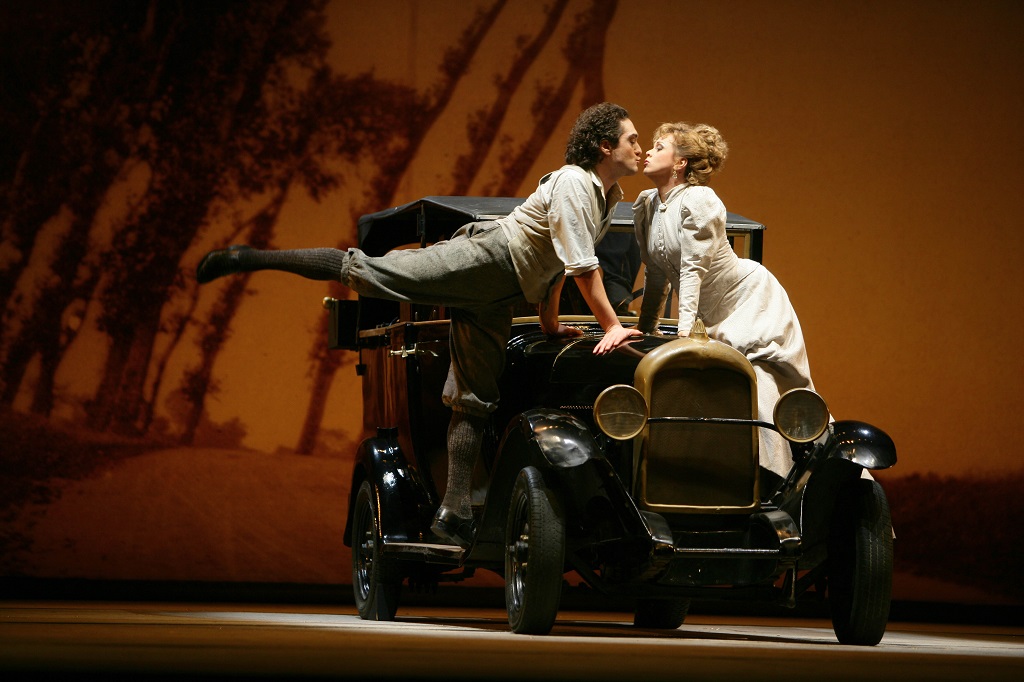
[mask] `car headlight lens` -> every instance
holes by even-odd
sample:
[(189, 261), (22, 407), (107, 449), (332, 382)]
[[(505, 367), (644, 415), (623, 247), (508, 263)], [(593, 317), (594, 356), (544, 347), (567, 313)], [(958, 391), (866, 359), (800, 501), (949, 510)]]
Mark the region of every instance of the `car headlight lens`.
[(788, 391), (779, 398), (774, 410), (774, 421), (780, 433), (788, 440), (799, 443), (815, 441), (826, 429), (829, 421), (829, 411), (823, 399), (815, 392), (809, 389), (798, 388)]
[(603, 433), (616, 440), (628, 440), (640, 433), (647, 423), (648, 409), (645, 399), (640, 392), (631, 386), (620, 384), (606, 388), (597, 398), (594, 405), (594, 414), (597, 425)]

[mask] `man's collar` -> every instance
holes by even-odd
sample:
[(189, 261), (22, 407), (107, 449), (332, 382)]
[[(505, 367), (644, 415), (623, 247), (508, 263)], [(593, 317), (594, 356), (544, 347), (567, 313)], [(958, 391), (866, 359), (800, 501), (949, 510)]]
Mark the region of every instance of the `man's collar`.
[(579, 173), (588, 175), (595, 186), (600, 195), (609, 204), (620, 202), (624, 194), (617, 182), (613, 184), (607, 194), (604, 191), (604, 185), (603, 181), (594, 169), (585, 169), (580, 166), (573, 164), (566, 164), (563, 168), (571, 169)]
[(618, 182), (614, 183), (607, 193), (604, 192), (604, 186), (603, 181), (597, 173), (592, 168), (588, 172), (592, 181), (596, 186), (608, 203), (617, 202), (622, 199), (623, 193)]

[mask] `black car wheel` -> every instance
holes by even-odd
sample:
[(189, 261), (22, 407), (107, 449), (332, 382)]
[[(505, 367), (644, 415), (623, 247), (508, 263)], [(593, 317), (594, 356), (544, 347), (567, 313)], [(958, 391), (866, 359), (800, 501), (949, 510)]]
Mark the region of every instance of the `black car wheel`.
[(352, 572), (354, 597), (361, 619), (388, 621), (394, 620), (397, 611), (401, 584), (401, 576), (397, 562), (382, 557), (380, 538), (379, 517), (371, 483), (365, 480), (359, 488), (355, 504), (352, 532)]
[(634, 625), (637, 627), (657, 629), (675, 629), (683, 624), (690, 605), (690, 599), (641, 599), (637, 601), (634, 617)]
[(557, 501), (545, 485), (539, 471), (532, 467), (525, 467), (517, 477), (513, 489), (506, 530), (505, 581), (506, 604), (510, 626), (513, 632), (523, 634), (547, 634), (553, 626), (559, 606), (564, 568), (565, 536), (564, 520)]
[(884, 491), (875, 480), (858, 479), (843, 490), (834, 511), (829, 542), (828, 573), (828, 596), (834, 631), (841, 644), (874, 645), (880, 641), (886, 628), (890, 609), (893, 561), (893, 543), (890, 510)]

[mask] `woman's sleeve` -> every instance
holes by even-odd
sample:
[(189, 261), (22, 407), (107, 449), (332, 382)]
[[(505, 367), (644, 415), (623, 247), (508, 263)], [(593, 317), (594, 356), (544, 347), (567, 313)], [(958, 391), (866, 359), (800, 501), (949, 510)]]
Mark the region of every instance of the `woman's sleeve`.
[(680, 231), (680, 272), (679, 287), (678, 332), (680, 336), (687, 336), (698, 314), (701, 285), (710, 265), (716, 239), (719, 233), (724, 237), (726, 211), (724, 205), (711, 188), (696, 185), (686, 191), (681, 202)]

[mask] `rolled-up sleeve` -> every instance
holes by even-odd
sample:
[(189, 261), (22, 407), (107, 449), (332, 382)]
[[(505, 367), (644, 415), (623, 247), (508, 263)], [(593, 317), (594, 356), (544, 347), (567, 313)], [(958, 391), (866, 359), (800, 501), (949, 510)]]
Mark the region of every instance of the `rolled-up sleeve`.
[(553, 180), (552, 194), (548, 217), (551, 240), (557, 255), (564, 264), (566, 276), (574, 276), (597, 269), (599, 261), (595, 253), (595, 244), (598, 238), (599, 225), (596, 221), (592, 207), (594, 200), (594, 187), (589, 177), (576, 173), (560, 173)]

